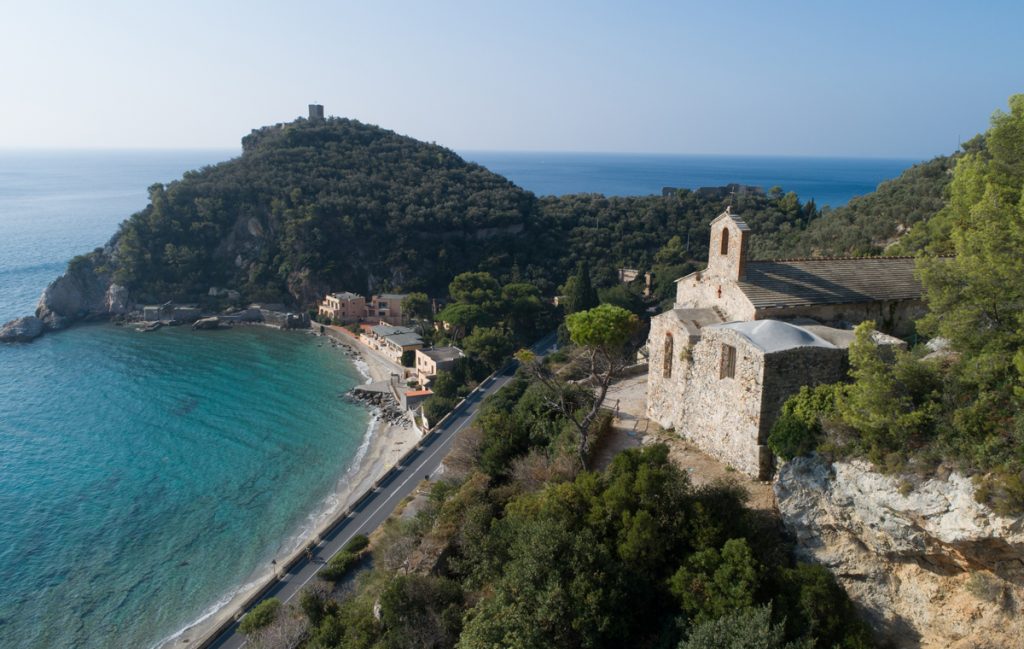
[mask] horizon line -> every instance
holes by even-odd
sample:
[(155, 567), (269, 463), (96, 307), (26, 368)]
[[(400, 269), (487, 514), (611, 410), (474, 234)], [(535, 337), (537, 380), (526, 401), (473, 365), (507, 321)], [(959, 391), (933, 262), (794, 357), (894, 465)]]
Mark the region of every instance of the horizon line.
[[(546, 155), (653, 157), (662, 157), (775, 158), (844, 160), (867, 160), (909, 162), (921, 162), (952, 153), (928, 156), (910, 155), (893, 156), (884, 155), (818, 154), (784, 153), (727, 153), (705, 152), (674, 152), (534, 149), (474, 148), (459, 148), (439, 145), (462, 156), (477, 154)], [(168, 153), (181, 152), (241, 152), (241, 144), (232, 146), (187, 146), (183, 147), (143, 146), (118, 147), (104, 146), (0, 146), (0, 153), (131, 153), (164, 152)]]

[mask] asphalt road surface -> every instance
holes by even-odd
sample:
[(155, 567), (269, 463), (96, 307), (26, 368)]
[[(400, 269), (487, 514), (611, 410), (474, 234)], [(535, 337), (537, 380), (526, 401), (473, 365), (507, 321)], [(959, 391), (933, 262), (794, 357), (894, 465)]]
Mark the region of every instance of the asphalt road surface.
[[(314, 552), (312, 561), (304, 558), (282, 577), (262, 598), (276, 597), (286, 603), (292, 600), (305, 585), (315, 578), (320, 569), (353, 537), (360, 534), (369, 535), (389, 517), (399, 503), (415, 489), (420, 482), (436, 471), (451, 448), (456, 435), (474, 420), (483, 401), (506, 385), (514, 376), (518, 366), (518, 362), (512, 361), (486, 380), (460, 404), (444, 422), (422, 440), (420, 447), (386, 475), (377, 488), (354, 507), (351, 514), (328, 532)], [(246, 645), (246, 637), (238, 631), (238, 623), (226, 629), (209, 647), (219, 649), (237, 649)], [(531, 347), (535, 354), (544, 355), (554, 348), (556, 337), (552, 333)]]

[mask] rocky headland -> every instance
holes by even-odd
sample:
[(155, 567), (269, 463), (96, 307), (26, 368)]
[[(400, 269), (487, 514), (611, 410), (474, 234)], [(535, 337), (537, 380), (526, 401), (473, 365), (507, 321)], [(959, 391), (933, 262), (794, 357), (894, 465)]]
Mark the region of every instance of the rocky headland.
[(834, 573), (879, 636), (894, 647), (959, 649), (1021, 647), (1024, 631), (1024, 516), (1002, 516), (975, 500), (976, 489), (970, 478), (956, 473), (924, 480), (879, 474), (862, 461), (829, 462), (818, 456), (796, 459), (783, 465), (774, 486), (784, 527), (794, 536), (799, 558), (827, 566)]
[(0, 342), (27, 342), (47, 332), (63, 329), (78, 321), (103, 319), (126, 314), (131, 307), (127, 290), (112, 281), (111, 275), (100, 265), (107, 253), (95, 252), (73, 259), (66, 272), (48, 285), (41, 295), (34, 315), (18, 318), (5, 324), (0, 329)]

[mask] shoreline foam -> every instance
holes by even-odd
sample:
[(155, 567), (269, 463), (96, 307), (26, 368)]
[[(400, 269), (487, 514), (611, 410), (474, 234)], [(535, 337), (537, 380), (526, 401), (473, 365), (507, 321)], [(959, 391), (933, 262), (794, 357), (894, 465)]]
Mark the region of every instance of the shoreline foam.
[[(308, 524), (284, 540), (278, 565), (285, 565), (312, 540), (321, 538), (333, 520), (390, 469), (405, 452), (420, 439), (420, 432), (412, 425), (390, 424), (380, 418), (378, 409), (371, 409), (369, 422), (358, 449), (345, 470), (339, 477), (335, 489), (307, 517)], [(238, 614), (240, 605), (256, 590), (275, 577), (271, 570), (248, 578), (245, 583), (232, 589), (204, 610), (200, 616), (153, 645), (151, 649), (175, 649), (195, 646), (226, 620)], [(349, 359), (367, 383), (388, 380), (396, 366), (377, 352), (353, 339), (349, 341), (337, 341), (328, 348), (334, 353), (339, 345), (356, 353)], [(333, 341), (333, 337), (323, 336)]]

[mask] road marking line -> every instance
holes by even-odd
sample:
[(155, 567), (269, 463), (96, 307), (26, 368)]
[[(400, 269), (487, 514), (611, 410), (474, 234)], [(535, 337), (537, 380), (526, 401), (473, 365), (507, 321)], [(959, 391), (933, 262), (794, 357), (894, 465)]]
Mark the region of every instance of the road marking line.
[[(401, 483), (393, 488), (391, 494), (385, 498), (384, 502), (370, 513), (366, 515), (367, 522), (379, 513), (381, 509), (385, 507), (409, 481), (416, 477), (419, 471), (414, 472)], [(283, 602), (288, 603), (310, 580), (318, 574), (321, 568), (317, 568), (310, 576), (297, 587), (296, 591), (287, 597)], [(455, 430), (451, 431), (449, 436), (453, 436), (460, 431), (475, 417), (477, 413), (473, 411)], [(428, 456), (427, 455), (421, 463), (421, 467), (431, 460), (435, 455), (443, 449), (443, 440), (440, 445)], [(338, 553), (334, 553), (325, 560), (328, 561)], [(351, 535), (355, 536), (365, 524)]]
[[(416, 471), (392, 490), (392, 494), (386, 497), (384, 502), (371, 513), (366, 516), (367, 522), (371, 519), (396, 496), (398, 491), (419, 472)], [(313, 573), (304, 581), (299, 585), (293, 593), (283, 600), (286, 604), (319, 573), (322, 568), (322, 566), (315, 569)], [(474, 410), (473, 412), (465, 416), (465, 420), (454, 430), (450, 432), (449, 437), (453, 437), (475, 418), (479, 410)], [(438, 447), (428, 456), (426, 456), (420, 464), (421, 468), (439, 452), (441, 451), (444, 445), (444, 440), (438, 438)], [(337, 551), (328, 557), (323, 565), (337, 554)], [(240, 649), (247, 644), (247, 638), (239, 646)], [(499, 389), (508, 383), (507, 381), (496, 389)], [(232, 637), (237, 637), (237, 631), (232, 634)], [(487, 392), (490, 390), (485, 390), (482, 392)], [(345, 541), (351, 540), (351, 537)], [(512, 380), (510, 376), (508, 380)], [(351, 536), (355, 536), (354, 532)]]

